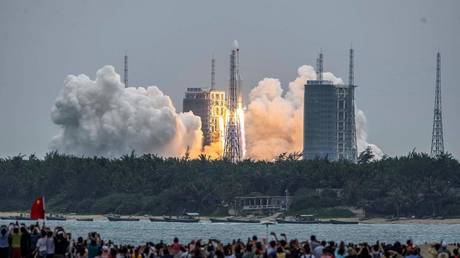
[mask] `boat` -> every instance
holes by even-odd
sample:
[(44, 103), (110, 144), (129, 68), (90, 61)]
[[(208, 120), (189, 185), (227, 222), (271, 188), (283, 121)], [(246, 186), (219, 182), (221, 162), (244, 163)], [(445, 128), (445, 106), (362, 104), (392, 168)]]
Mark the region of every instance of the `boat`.
[(298, 220), (282, 219), (276, 219), (277, 223), (282, 224), (320, 224), (320, 222), (315, 220), (316, 221), (304, 221)]
[(281, 219), (277, 219), (276, 221), (280, 224), (318, 224), (322, 222), (317, 219), (316, 219), (314, 215), (299, 215), (295, 217), (288, 217)]
[(199, 217), (199, 213), (191, 212), (187, 213), (185, 213), (181, 216), (174, 216), (176, 217), (168, 216), (170, 217), (163, 216), (164, 221), (167, 222), (172, 222), (191, 223), (195, 223), (200, 221)]
[(92, 218), (77, 218), (76, 221), (88, 221), (86, 222), (90, 221), (94, 221), (94, 219)]
[(332, 224), (359, 224), (359, 222), (357, 221), (347, 221), (333, 220), (329, 220), (329, 223)]
[(260, 221), (259, 219), (249, 218), (233, 217), (229, 218), (227, 218), (228, 223), (229, 222), (236, 223), (260, 223)]
[(123, 217), (119, 215), (109, 215), (105, 217), (110, 221), (137, 221), (141, 220), (139, 218), (129, 217)]
[(152, 222), (165, 222), (165, 219), (163, 218), (159, 218), (151, 217), (148, 219)]
[(210, 223), (227, 223), (229, 222), (227, 218), (210, 218), (208, 219), (212, 222)]
[(164, 217), (164, 221), (167, 222), (173, 222), (190, 223), (195, 223), (201, 221), (197, 218), (190, 218), (179, 216), (175, 217)]
[(29, 217), (31, 216), (27, 216), (23, 214), (21, 214), (17, 216), (11, 216), (10, 219), (13, 220), (34, 220)]
[(46, 220), (55, 221), (65, 221), (66, 219), (66, 217), (62, 215), (56, 214), (51, 214), (47, 216), (46, 215)]

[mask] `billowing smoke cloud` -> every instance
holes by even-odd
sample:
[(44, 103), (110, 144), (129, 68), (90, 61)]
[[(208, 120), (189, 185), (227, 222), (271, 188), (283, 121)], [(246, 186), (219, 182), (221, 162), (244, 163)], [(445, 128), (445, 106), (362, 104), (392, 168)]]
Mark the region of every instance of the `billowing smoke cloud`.
[(361, 110), (357, 110), (356, 113), (355, 118), (357, 129), (356, 134), (357, 132), (357, 143), (358, 151), (361, 152), (369, 146), (375, 156), (374, 159), (381, 159), (384, 155), (384, 153), (377, 145), (370, 143), (367, 142), (367, 136), (368, 138), (367, 129), (367, 120), (365, 115), (363, 111)]
[(132, 87), (126, 88), (120, 81), (120, 77), (111, 66), (105, 66), (98, 71), (94, 81), (85, 75), (70, 75), (66, 78), (63, 89), (56, 100), (51, 113), (52, 121), (61, 128), (60, 133), (54, 137), (51, 143), (51, 149), (65, 153), (89, 156), (95, 155), (110, 156), (119, 156), (129, 153), (133, 150), (137, 153), (152, 153), (164, 156), (181, 156), (185, 154), (187, 147), (192, 155), (200, 153), (202, 135), (200, 118), (190, 113), (177, 113), (170, 98), (162, 93), (156, 86), (134, 88)]
[[(304, 86), (307, 80), (312, 80), (316, 79), (316, 73), (313, 67), (308, 65), (304, 65), (298, 68), (298, 76), (294, 81), (290, 83), (288, 91), (284, 95), (279, 79), (267, 78), (260, 81), (256, 87), (251, 91), (249, 98), (249, 104), (245, 114), (246, 122), (247, 158), (271, 160), (275, 158), (282, 153), (300, 152), (303, 147), (303, 110)], [(381, 157), (382, 152), (376, 145), (367, 143), (366, 120), (363, 112), (358, 110), (356, 118), (357, 122), (357, 130), (358, 152), (363, 150), (370, 145), (377, 157)], [(342, 79), (334, 76), (331, 72), (323, 73), (323, 79), (332, 81), (335, 84), (343, 84)]]

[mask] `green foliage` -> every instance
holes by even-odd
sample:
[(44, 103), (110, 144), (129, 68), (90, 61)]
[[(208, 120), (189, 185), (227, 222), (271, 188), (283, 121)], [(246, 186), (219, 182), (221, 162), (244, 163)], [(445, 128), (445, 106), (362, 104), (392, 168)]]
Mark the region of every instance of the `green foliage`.
[[(61, 212), (171, 215), (189, 211), (194, 211), (210, 215), (224, 214), (232, 204), (233, 197), (253, 194), (282, 195), (287, 188), (292, 196), (291, 211), (301, 213), (305, 211), (316, 211), (324, 215), (341, 213), (333, 207), (350, 206), (364, 209), (368, 215), (421, 216), (460, 216), (459, 202), (460, 164), (450, 154), (444, 154), (434, 158), (422, 153), (413, 152), (401, 157), (386, 157), (379, 161), (372, 161), (373, 154), (365, 151), (360, 156), (360, 163), (354, 164), (346, 161), (332, 162), (322, 159), (307, 161), (300, 160), (298, 154), (282, 154), (275, 162), (245, 160), (236, 164), (223, 160), (210, 160), (205, 155), (194, 161), (188, 158), (161, 158), (154, 155), (137, 156), (133, 153), (114, 159), (99, 157), (74, 157), (53, 152), (46, 155), (43, 160), (22, 155), (0, 159), (0, 175), (1, 181), (0, 210), (28, 210), (34, 198), (41, 194), (46, 196), (48, 210)], [(340, 195), (334, 190), (340, 189)]]

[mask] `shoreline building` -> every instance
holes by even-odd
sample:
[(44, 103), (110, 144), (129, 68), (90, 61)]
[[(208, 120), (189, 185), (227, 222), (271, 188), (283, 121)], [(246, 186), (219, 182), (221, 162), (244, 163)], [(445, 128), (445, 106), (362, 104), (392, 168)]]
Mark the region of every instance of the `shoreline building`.
[(323, 55), (321, 52), (317, 61), (317, 80), (308, 80), (305, 86), (304, 97), (304, 128), (303, 159), (308, 160), (319, 158), (326, 158), (330, 160), (349, 160), (356, 163), (357, 155), (356, 132), (354, 98), (354, 91), (356, 86), (354, 83), (353, 58), (353, 49), (350, 49), (349, 78), (348, 84), (335, 84), (331, 81), (327, 80), (323, 80)]
[(217, 142), (223, 143), (225, 126), (226, 106), (225, 95), (225, 91), (215, 89), (215, 61), (213, 57), (212, 61), (211, 84), (211, 88), (192, 87), (187, 89), (183, 101), (183, 112), (187, 112), (192, 111), (194, 115), (200, 116), (202, 125), (201, 129), (203, 133), (203, 140), (202, 147), (207, 146)]

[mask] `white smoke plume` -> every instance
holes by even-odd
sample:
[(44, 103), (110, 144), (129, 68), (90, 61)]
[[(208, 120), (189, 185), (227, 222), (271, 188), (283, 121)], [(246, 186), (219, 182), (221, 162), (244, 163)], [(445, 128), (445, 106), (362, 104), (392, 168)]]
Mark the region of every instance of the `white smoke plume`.
[[(303, 110), (304, 86), (308, 80), (316, 80), (316, 73), (314, 68), (308, 65), (304, 65), (298, 68), (298, 76), (294, 81), (290, 83), (288, 91), (284, 94), (279, 79), (267, 78), (260, 81), (256, 87), (252, 89), (249, 98), (249, 103), (245, 115), (246, 121), (247, 157), (255, 159), (272, 160), (282, 153), (300, 152), (303, 147)], [(357, 142), (359, 152), (368, 146), (372, 147), (377, 158), (381, 157), (382, 152), (376, 145), (367, 143), (366, 120), (362, 111), (358, 110), (356, 118), (357, 122)], [(323, 79), (332, 81), (335, 84), (343, 84), (343, 79), (334, 76), (331, 72), (323, 73)]]
[(367, 142), (367, 136), (368, 138), (367, 129), (367, 120), (365, 115), (363, 111), (361, 110), (357, 110), (355, 115), (355, 119), (357, 128), (356, 135), (357, 133), (357, 143), (358, 151), (359, 153), (363, 151), (369, 146), (375, 156), (374, 159), (378, 159), (377, 160), (381, 159), (384, 155), (384, 153), (377, 145), (370, 143)]
[(188, 148), (192, 156), (200, 153), (202, 135), (200, 118), (190, 113), (177, 113), (170, 98), (162, 93), (157, 86), (142, 87), (136, 88), (132, 87), (126, 88), (112, 66), (105, 66), (97, 71), (96, 80), (91, 80), (87, 75), (69, 75), (64, 82), (64, 87), (54, 104), (51, 115), (52, 121), (61, 128), (60, 133), (52, 139), (50, 149), (65, 153), (89, 156), (97, 155), (113, 157), (128, 154), (133, 150), (137, 153), (151, 153), (163, 156), (183, 156)]

